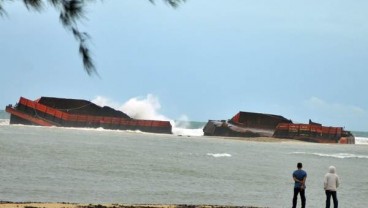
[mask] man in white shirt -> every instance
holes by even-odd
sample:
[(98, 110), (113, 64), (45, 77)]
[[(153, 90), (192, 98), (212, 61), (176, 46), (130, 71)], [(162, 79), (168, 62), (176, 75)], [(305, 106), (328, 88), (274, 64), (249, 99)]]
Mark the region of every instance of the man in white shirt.
[(330, 166), (329, 168), (329, 172), (325, 175), (324, 180), (324, 187), (326, 195), (326, 208), (330, 208), (330, 200), (331, 196), (332, 196), (334, 204), (334, 208), (338, 208), (337, 189), (339, 185), (340, 184), (338, 175), (336, 173), (336, 169), (334, 166)]

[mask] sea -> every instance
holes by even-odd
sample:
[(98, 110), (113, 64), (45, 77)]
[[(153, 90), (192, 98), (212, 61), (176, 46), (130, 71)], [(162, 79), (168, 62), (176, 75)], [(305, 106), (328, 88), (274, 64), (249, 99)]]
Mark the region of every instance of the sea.
[(298, 142), (265, 142), (234, 140), (230, 138), (201, 136), (201, 132), (204, 122), (193, 122), (185, 128), (175, 129), (174, 135), (144, 133), (135, 131), (121, 131), (98, 129), (87, 129), (14, 125), (9, 125), (9, 117), (4, 111), (0, 111), (0, 201), (27, 202), (56, 202), (101, 203), (152, 204), (200, 204), (246, 206), (273, 207), (279, 208), (291, 207), (293, 192), (292, 174), (298, 162), (302, 162), (307, 175), (306, 186), (307, 207), (318, 208), (325, 206), (325, 194), (323, 188), (323, 178), (329, 166), (334, 165), (342, 183), (337, 192), (340, 207), (351, 208), (368, 208), (368, 132), (353, 132), (356, 138), (356, 145), (322, 144)]

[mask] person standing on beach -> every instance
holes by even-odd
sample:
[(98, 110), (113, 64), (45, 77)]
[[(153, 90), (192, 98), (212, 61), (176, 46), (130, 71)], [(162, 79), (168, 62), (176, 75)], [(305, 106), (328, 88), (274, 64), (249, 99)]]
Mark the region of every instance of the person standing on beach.
[(334, 204), (334, 208), (338, 208), (337, 189), (340, 183), (338, 175), (336, 173), (336, 169), (334, 166), (330, 166), (329, 168), (329, 172), (325, 175), (324, 180), (324, 188), (326, 196), (326, 208), (330, 208), (330, 202), (331, 196), (332, 196)]
[(295, 183), (294, 185), (294, 189), (293, 204), (292, 208), (296, 208), (297, 202), (297, 198), (298, 194), (300, 194), (301, 200), (302, 208), (305, 208), (306, 203), (305, 190), (306, 187), (305, 184), (307, 176), (307, 175), (306, 171), (302, 170), (302, 163), (298, 163), (297, 166), (298, 169), (293, 172), (292, 176)]

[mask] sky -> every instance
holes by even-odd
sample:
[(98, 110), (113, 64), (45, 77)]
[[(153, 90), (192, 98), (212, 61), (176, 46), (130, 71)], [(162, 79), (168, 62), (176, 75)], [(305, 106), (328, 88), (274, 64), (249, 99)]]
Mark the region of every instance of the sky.
[(229, 119), (239, 111), (255, 112), (281, 115), (298, 123), (307, 123), (309, 119), (327, 126), (340, 126), (352, 131), (368, 131), (368, 98), (367, 94), (368, 60), (368, 1), (362, 0), (351, 1), (335, 0), (302, 0), (298, 1), (286, 0), (271, 1), (263, 0), (189, 0), (176, 10), (159, 0), (153, 5), (147, 0), (107, 0), (94, 2), (87, 7), (86, 18), (79, 25), (80, 29), (89, 33), (91, 37), (90, 48), (99, 75), (90, 76), (84, 71), (78, 51), (78, 44), (60, 23), (57, 12), (51, 7), (47, 7), (40, 13), (28, 11), (20, 0), (3, 5), (9, 15), (0, 17), (0, 109), (9, 104), (15, 104), (21, 96), (31, 99), (47, 96), (84, 99), (121, 109), (128, 105), (142, 109), (138, 103), (147, 103), (155, 115), (171, 119), (186, 119), (194, 121), (206, 121), (210, 119)]

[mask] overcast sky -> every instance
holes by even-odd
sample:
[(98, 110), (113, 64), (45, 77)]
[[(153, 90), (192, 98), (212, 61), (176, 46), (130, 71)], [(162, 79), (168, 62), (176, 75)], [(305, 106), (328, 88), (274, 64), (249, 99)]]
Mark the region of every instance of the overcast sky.
[(303, 0), (299, 1), (285, 0), (272, 1), (266, 0), (190, 0), (175, 10), (158, 0), (154, 6), (146, 0), (105, 0), (88, 6), (87, 19), (80, 25), (82, 30), (88, 32), (92, 38), (91, 47), (99, 75), (90, 77), (84, 71), (78, 52), (78, 44), (60, 24), (57, 13), (50, 6), (42, 13), (28, 12), (21, 1), (4, 5), (8, 15), (0, 19), (0, 105), (2, 109), (8, 104), (15, 104), (21, 95), (32, 100), (42, 96), (49, 96), (95, 100), (104, 100), (115, 107), (122, 105), (132, 98), (139, 100), (153, 100), (158, 113), (172, 119), (178, 119), (185, 115), (191, 120), (204, 121), (211, 119), (229, 119), (239, 111), (248, 111), (281, 115), (296, 122), (306, 122), (310, 119), (328, 126), (342, 126), (349, 130), (368, 130), (368, 101), (366, 80), (368, 76), (368, 0), (348, 1), (344, 0)]

